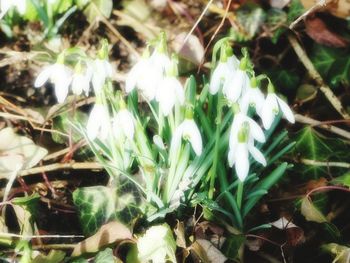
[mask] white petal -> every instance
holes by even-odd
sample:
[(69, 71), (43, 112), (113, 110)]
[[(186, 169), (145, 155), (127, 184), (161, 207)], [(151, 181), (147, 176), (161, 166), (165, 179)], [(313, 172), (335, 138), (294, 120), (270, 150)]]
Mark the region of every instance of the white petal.
[(81, 94), (83, 90), (84, 78), (81, 74), (75, 74), (72, 79), (72, 85), (71, 83), (72, 92), (77, 95), (79, 95)]
[(98, 132), (100, 128), (100, 119), (98, 105), (94, 105), (94, 106), (91, 111), (89, 117), (87, 124), (87, 135), (90, 140), (95, 140), (93, 139), (97, 138)]
[(171, 87), (173, 84), (171, 80), (171, 78), (165, 78), (160, 84), (158, 89), (157, 92), (156, 99), (159, 103), (160, 109), (164, 116), (168, 116), (176, 102), (176, 97), (174, 89)]
[(280, 107), (283, 113), (285, 118), (291, 123), (295, 123), (295, 118), (293, 113), (287, 103), (285, 102), (281, 99), (277, 97), (277, 100)]
[(236, 144), (234, 149), (233, 147), (231, 150), (231, 146), (229, 151), (228, 154), (228, 158), (229, 166), (232, 167), (233, 167), (233, 166), (235, 162), (235, 152)]
[(175, 130), (175, 131), (172, 137), (170, 148), (170, 154), (169, 152), (170, 159), (174, 158), (175, 156), (175, 154), (179, 148), (181, 144), (182, 137), (184, 129), (184, 123), (181, 123)]
[(136, 86), (136, 84), (142, 69), (144, 64), (145, 64), (144, 60), (141, 60), (135, 64), (131, 69), (127, 75), (125, 85), (125, 89), (127, 93), (130, 93)]
[(264, 166), (266, 166), (266, 160), (263, 154), (255, 147), (253, 146), (255, 145), (249, 145), (248, 148), (249, 151), (255, 160)]
[(238, 143), (237, 146), (236, 154), (236, 158), (235, 169), (238, 177), (241, 182), (243, 182), (246, 178), (248, 174), (249, 170), (249, 164), (248, 153), (247, 144), (245, 143)]
[(185, 131), (184, 134), (186, 133), (189, 137), (189, 139), (193, 149), (197, 156), (201, 155), (203, 146), (202, 144), (202, 140), (200, 132), (196, 124), (192, 119), (191, 121), (191, 125), (188, 126), (188, 130)]
[(216, 68), (213, 72), (210, 82), (209, 91), (212, 95), (214, 95), (219, 91), (221, 84), (225, 79), (226, 71), (226, 66), (225, 64), (220, 62)]
[(258, 115), (260, 115), (260, 113), (265, 101), (264, 95), (259, 88), (254, 88), (252, 94), (252, 99), (251, 101), (255, 104), (255, 108)]
[(34, 85), (36, 88), (40, 87), (46, 83), (54, 72), (53, 71), (54, 68), (53, 65), (47, 67), (42, 71), (40, 73), (37, 77), (35, 81)]
[(183, 87), (180, 82), (179, 80), (174, 77), (172, 81), (173, 81), (173, 83), (172, 85), (176, 98), (180, 105), (183, 105), (185, 101), (185, 95)]
[(256, 140), (263, 143), (264, 141), (265, 143), (265, 136), (263, 131), (259, 125), (252, 119), (248, 117), (247, 118), (249, 124), (250, 130), (250, 132), (254, 138)]
[(275, 116), (274, 110), (275, 111), (277, 107), (277, 111), (278, 109), (278, 107), (276, 98), (273, 93), (272, 95), (271, 93), (267, 95), (266, 99), (261, 111), (261, 116), (264, 128), (267, 130), (270, 128), (274, 120)]
[(132, 140), (134, 135), (134, 128), (135, 130), (134, 124), (133, 117), (131, 113), (128, 110), (124, 109), (119, 112), (120, 120), (120, 125), (123, 130), (124, 135), (129, 139)]

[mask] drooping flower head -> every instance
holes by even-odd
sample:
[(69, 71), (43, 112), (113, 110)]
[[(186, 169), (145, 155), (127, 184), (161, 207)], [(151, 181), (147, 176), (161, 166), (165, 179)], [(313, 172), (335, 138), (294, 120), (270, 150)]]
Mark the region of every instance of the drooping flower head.
[(124, 141), (124, 138), (128, 138), (129, 140), (133, 140), (135, 130), (134, 117), (130, 111), (126, 108), (126, 104), (121, 97), (119, 100), (119, 110), (114, 117), (112, 121), (114, 136), (120, 141)]
[(227, 86), (228, 84), (231, 80), (238, 67), (239, 63), (238, 59), (233, 55), (232, 50), (227, 44), (223, 44), (221, 48), (220, 59), (220, 60), (211, 77), (209, 88), (209, 92), (213, 95), (215, 95), (219, 90), (221, 86)]
[(185, 101), (185, 95), (183, 87), (179, 80), (177, 78), (178, 73), (177, 66), (177, 59), (173, 57), (171, 66), (167, 69), (166, 76), (160, 81), (159, 86), (157, 90), (156, 99), (159, 103), (160, 109), (164, 116), (168, 116), (171, 111), (176, 103), (183, 105)]
[(113, 68), (109, 62), (108, 59), (108, 44), (107, 40), (103, 40), (101, 44), (101, 48), (98, 52), (97, 58), (93, 61), (92, 66), (93, 71), (92, 78), (92, 83), (95, 93), (99, 93), (104, 85), (107, 79), (112, 77), (113, 75)]
[(269, 130), (275, 118), (279, 113), (281, 111), (282, 111), (283, 117), (287, 119), (290, 123), (294, 123), (295, 122), (295, 118), (293, 113), (287, 103), (285, 102), (276, 95), (275, 90), (273, 85), (270, 81), (268, 87), (268, 94), (262, 107), (261, 112), (261, 116), (264, 128)]
[(76, 65), (74, 71), (74, 73), (72, 77), (72, 82), (71, 84), (72, 92), (77, 95), (81, 95), (83, 91), (87, 97), (88, 96), (90, 89), (90, 82), (92, 75), (92, 69), (88, 64), (84, 69), (81, 61), (79, 61)]
[(59, 103), (64, 102), (68, 94), (70, 84), (72, 80), (72, 70), (64, 64), (64, 57), (65, 55), (63, 51), (58, 57), (56, 63), (47, 67), (43, 69), (37, 77), (34, 84), (36, 88), (43, 86), (48, 80), (54, 84), (55, 94)]
[(265, 166), (266, 166), (266, 160), (262, 153), (254, 146), (254, 139), (251, 133), (250, 128), (251, 127), (247, 121), (244, 121), (238, 129), (238, 131), (234, 133), (236, 137), (230, 140), (230, 144), (229, 148), (228, 159), (230, 167), (235, 166), (235, 170), (238, 177), (241, 182), (245, 180), (249, 173), (250, 164), (249, 161), (249, 152), (253, 158), (258, 162)]
[(186, 113), (186, 117), (184, 121), (176, 128), (171, 141), (170, 156), (174, 156), (174, 153), (178, 150), (181, 145), (182, 138), (183, 139), (189, 141), (193, 149), (197, 156), (201, 155), (203, 147), (202, 142), (202, 138), (199, 129), (197, 125), (193, 119), (193, 112), (187, 108)]
[(15, 8), (22, 16), (26, 11), (26, 0), (0, 0), (0, 20), (11, 8)]
[(239, 102), (241, 110), (244, 114), (248, 114), (249, 107), (251, 107), (255, 108), (256, 113), (261, 117), (262, 116), (261, 112), (263, 105), (265, 101), (264, 95), (259, 88), (257, 83), (257, 79), (255, 77), (251, 78), (250, 82), (242, 96), (241, 100)]
[(97, 95), (96, 98), (96, 102), (91, 111), (88, 119), (87, 126), (87, 135), (90, 140), (93, 140), (97, 138), (104, 140), (108, 137), (110, 130), (111, 125), (108, 110), (106, 107), (103, 103), (99, 95)]

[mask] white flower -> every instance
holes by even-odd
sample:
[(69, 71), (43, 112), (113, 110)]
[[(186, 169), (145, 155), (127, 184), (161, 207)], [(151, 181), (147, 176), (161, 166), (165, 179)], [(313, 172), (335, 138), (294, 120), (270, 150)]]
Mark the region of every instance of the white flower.
[(90, 88), (90, 81), (92, 76), (92, 72), (90, 68), (87, 68), (85, 72), (85, 74), (81, 72), (75, 72), (72, 77), (72, 80), (71, 87), (74, 94), (79, 95), (84, 91), (85, 95), (88, 96)]
[(134, 122), (134, 118), (132, 114), (126, 109), (123, 109), (119, 110), (115, 117), (113, 119), (113, 130), (116, 137), (117, 138), (123, 138), (124, 136), (131, 140), (133, 139), (135, 129)]
[(170, 76), (172, 77), (167, 77), (163, 78), (159, 85), (156, 96), (156, 100), (160, 103), (159, 104), (161, 111), (164, 115), (164, 116), (168, 116), (177, 101), (180, 105), (183, 105), (185, 101), (185, 95), (184, 90), (179, 80), (175, 77)]
[(253, 139), (250, 138), (246, 141), (241, 141), (237, 139), (234, 144), (230, 146), (228, 157), (230, 167), (235, 166), (235, 170), (239, 180), (243, 182), (246, 178), (249, 172), (249, 152), (255, 160), (260, 163), (264, 166), (266, 166), (266, 160), (262, 153), (254, 146)]
[(245, 114), (247, 114), (249, 107), (250, 106), (254, 107), (256, 111), (256, 112), (261, 118), (261, 112), (264, 102), (265, 102), (264, 95), (258, 87), (251, 87), (251, 85), (249, 85), (242, 97), (240, 101), (240, 107), (241, 111)]
[(269, 129), (280, 110), (282, 111), (283, 115), (290, 123), (294, 123), (295, 122), (295, 118), (288, 104), (281, 99), (274, 93), (269, 93), (266, 98), (261, 110), (261, 116), (264, 128)]
[(155, 51), (151, 56), (147, 58), (143, 58), (134, 65), (131, 69), (127, 76), (126, 81), (126, 85), (125, 89), (127, 93), (130, 93), (134, 88), (138, 88), (141, 92), (144, 97), (149, 101), (153, 100), (155, 98), (158, 87), (165, 75), (165, 69), (169, 67), (171, 63), (169, 58), (164, 54)]
[(176, 129), (173, 136), (171, 143), (171, 150), (170, 148), (171, 153), (173, 153), (180, 147), (182, 138), (189, 140), (190, 143), (193, 149), (197, 156), (201, 155), (202, 151), (202, 140), (200, 132), (196, 124), (193, 119), (185, 119)]
[(6, 12), (12, 8), (16, 8), (18, 12), (22, 15), (25, 13), (26, 9), (26, 0), (0, 0), (0, 5), (1, 15), (8, 13)]
[(107, 78), (111, 78), (113, 74), (113, 68), (109, 62), (105, 59), (95, 59), (92, 64), (93, 73), (92, 76), (92, 82), (95, 93), (99, 93), (105, 83)]
[(242, 127), (242, 125), (247, 125), (247, 129), (249, 130), (249, 134), (253, 139), (263, 143), (265, 142), (265, 136), (263, 131), (259, 125), (252, 119), (241, 112), (240, 112), (236, 114), (235, 114), (232, 126), (231, 127), (230, 137), (229, 141), (230, 147), (231, 149), (236, 142), (237, 142), (238, 134)]
[(239, 69), (231, 73), (230, 77), (226, 80), (223, 86), (223, 93), (228, 100), (232, 103), (236, 102), (241, 95), (243, 93), (247, 90), (250, 85), (250, 81), (248, 76), (246, 72)]
[(168, 261), (172, 262), (176, 262), (175, 252), (176, 248), (176, 244), (171, 230), (167, 224), (162, 224), (164, 225), (153, 226), (149, 228), (143, 236), (139, 238), (137, 242), (138, 256), (140, 262), (163, 263)]
[(37, 88), (42, 86), (43, 85), (49, 80), (54, 84), (55, 92), (58, 102), (60, 103), (64, 102), (64, 101), (68, 94), (69, 88), (72, 78), (72, 70), (63, 64), (59, 63), (55, 63), (55, 64), (49, 66), (44, 69), (37, 77), (35, 81), (34, 86)]
[(87, 124), (87, 135), (90, 140), (93, 140), (98, 137), (102, 140), (106, 139), (109, 133), (110, 125), (109, 121), (110, 123), (108, 112), (105, 106), (99, 103), (96, 103), (91, 110)]
[(222, 62), (220, 61), (215, 69), (212, 74), (209, 88), (209, 92), (213, 95), (217, 93), (219, 90), (222, 84), (226, 85), (224, 84), (229, 80), (233, 73), (237, 70), (239, 63), (238, 59), (237, 59), (234, 55), (228, 58), (227, 58), (226, 62)]

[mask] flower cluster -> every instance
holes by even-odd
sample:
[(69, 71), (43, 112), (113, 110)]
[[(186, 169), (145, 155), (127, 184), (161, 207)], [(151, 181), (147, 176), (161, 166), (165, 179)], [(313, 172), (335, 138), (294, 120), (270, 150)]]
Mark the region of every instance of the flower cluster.
[(249, 154), (259, 163), (266, 166), (266, 160), (263, 154), (254, 145), (255, 141), (262, 143), (266, 142), (263, 130), (253, 118), (249, 114), (251, 107), (261, 119), (263, 126), (266, 130), (270, 129), (274, 120), (281, 110), (283, 115), (289, 122), (294, 123), (295, 121), (293, 113), (287, 104), (275, 94), (275, 90), (269, 79), (268, 92), (266, 99), (258, 84), (258, 79), (255, 75), (253, 70), (249, 68), (249, 60), (246, 52), (243, 52), (244, 56), (240, 61), (232, 54), (231, 49), (224, 44), (221, 49), (221, 53), (220, 60), (212, 75), (209, 90), (212, 95), (217, 94), (222, 87), (222, 93), (232, 107), (234, 113), (234, 117), (231, 129), (229, 143), (228, 160), (231, 167), (235, 165), (236, 173), (240, 181), (244, 181), (249, 172)]
[(75, 95), (80, 95), (84, 92), (87, 97), (90, 91), (90, 82), (96, 94), (99, 93), (108, 78), (111, 78), (113, 74), (113, 69), (107, 59), (106, 43), (104, 43), (95, 59), (88, 58), (87, 56), (80, 56), (78, 62), (72, 67), (71, 67), (65, 63), (66, 51), (59, 54), (55, 63), (44, 68), (37, 77), (34, 84), (37, 89), (42, 86), (49, 80), (54, 86), (56, 96), (59, 103), (64, 102), (69, 92), (69, 86)]

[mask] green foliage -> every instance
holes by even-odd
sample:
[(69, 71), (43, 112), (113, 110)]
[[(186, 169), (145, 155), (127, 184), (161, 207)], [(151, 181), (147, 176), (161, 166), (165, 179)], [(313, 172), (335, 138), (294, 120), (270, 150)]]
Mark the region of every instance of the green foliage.
[(222, 250), (226, 257), (233, 260), (237, 258), (239, 251), (239, 250), (242, 246), (246, 240), (245, 236), (243, 235), (231, 235), (229, 236), (228, 236), (223, 245)]
[(111, 0), (89, 0), (91, 1), (83, 0), (77, 0), (77, 4), (80, 8), (84, 8), (84, 13), (86, 16), (88, 21), (91, 23), (93, 22), (100, 17), (101, 17), (101, 15), (108, 18), (111, 14), (113, 6), (113, 1)]
[(295, 90), (300, 82), (300, 77), (296, 72), (292, 70), (282, 69), (274, 69), (269, 72), (269, 75), (275, 84), (279, 89), (281, 92), (291, 90)]
[(115, 192), (110, 188), (102, 186), (95, 186), (89, 187), (79, 188), (73, 192), (73, 199), (74, 203), (78, 209), (82, 228), (84, 232), (88, 235), (94, 234), (100, 227), (100, 226), (109, 221), (116, 218), (115, 205)]
[(343, 175), (333, 179), (331, 182), (333, 184), (339, 184), (347, 187), (350, 188), (350, 172), (348, 172)]
[(323, 77), (327, 80), (331, 87), (335, 88), (339, 86), (339, 85), (343, 85), (348, 86), (350, 83), (350, 77), (349, 73), (350, 69), (350, 62), (348, 58), (349, 54), (348, 50), (342, 49), (336, 49), (328, 47), (323, 46), (318, 44), (315, 44), (311, 52), (310, 57), (315, 67)]
[(347, 263), (349, 262), (350, 254), (350, 248), (347, 246), (342, 245), (334, 243), (330, 243), (322, 246), (323, 249), (334, 256), (332, 263)]
[[(296, 134), (294, 138), (296, 142), (297, 142), (293, 153), (296, 158), (300, 158), (315, 161), (327, 162), (328, 161), (340, 161), (344, 159), (344, 157), (349, 156), (348, 147), (342, 140), (338, 139), (333, 139), (324, 137), (315, 131), (312, 127), (308, 126), (301, 130)], [(297, 166), (298, 171), (305, 176), (308, 176), (314, 178), (318, 178), (324, 176), (327, 172), (327, 167), (323, 166), (316, 165), (311, 164), (301, 165), (301, 169)]]
[(30, 262), (32, 263), (59, 263), (63, 262), (64, 259), (66, 254), (65, 252), (57, 250), (51, 250), (48, 255), (40, 254), (33, 259), (34, 260)]
[(99, 263), (108, 263), (115, 262), (116, 259), (113, 254), (113, 250), (111, 248), (107, 248), (102, 251), (99, 252), (96, 256), (94, 260), (94, 262)]

